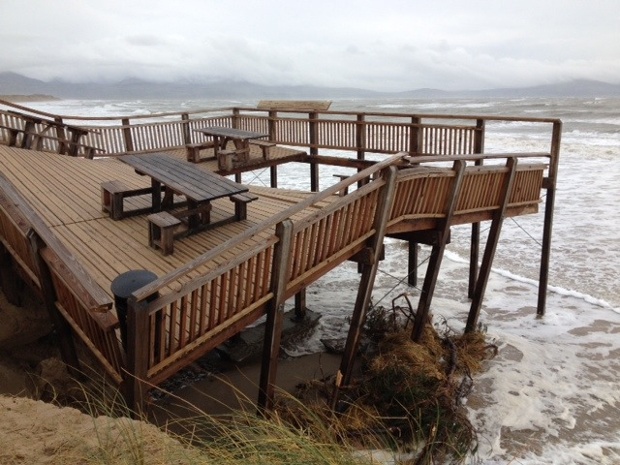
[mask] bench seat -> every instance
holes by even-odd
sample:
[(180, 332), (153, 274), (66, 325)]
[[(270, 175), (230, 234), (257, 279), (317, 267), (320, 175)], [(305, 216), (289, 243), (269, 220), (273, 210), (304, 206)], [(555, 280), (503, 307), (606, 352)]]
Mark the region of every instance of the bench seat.
[(200, 151), (214, 147), (214, 141), (205, 141), (207, 142), (198, 143), (186, 144), (186, 157), (187, 161), (194, 163), (199, 163), (204, 161), (213, 159), (213, 157), (200, 157)]
[(265, 160), (269, 160), (270, 158), (270, 148), (274, 147), (277, 145), (273, 142), (258, 140), (252, 140), (251, 142), (250, 140), (250, 145), (254, 145), (260, 147), (262, 151), (263, 159)]
[(113, 220), (119, 220), (128, 215), (124, 211), (123, 202), (125, 198), (130, 197), (144, 195), (153, 193), (151, 187), (137, 189), (128, 187), (121, 180), (112, 180), (101, 183), (101, 191), (102, 211), (108, 213)]
[(174, 234), (177, 227), (181, 224), (181, 220), (173, 215), (165, 211), (164, 211), (147, 215), (148, 225), (148, 235), (149, 247), (158, 248), (162, 250), (163, 255), (168, 255), (173, 253), (174, 249)]
[(233, 169), (235, 163), (244, 163), (248, 161), (249, 157), (249, 149), (227, 149), (223, 150), (218, 150), (218, 169), (223, 170), (229, 170)]
[(233, 201), (235, 205), (235, 219), (238, 221), (245, 220), (247, 217), (247, 204), (253, 201), (258, 200), (258, 196), (251, 193), (247, 192), (245, 193), (235, 194), (230, 197), (231, 201)]

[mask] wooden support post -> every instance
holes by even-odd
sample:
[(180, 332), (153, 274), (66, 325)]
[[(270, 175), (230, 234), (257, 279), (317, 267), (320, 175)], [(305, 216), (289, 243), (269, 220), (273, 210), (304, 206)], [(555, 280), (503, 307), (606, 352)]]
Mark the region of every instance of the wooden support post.
[(16, 306), (21, 306), (20, 285), (20, 279), (13, 266), (13, 260), (10, 254), (4, 245), (0, 241), (0, 282), (4, 294), (8, 302)]
[[(469, 299), (473, 298), (475, 291), (476, 282), (478, 274), (478, 269), (480, 242), (480, 223), (472, 223), (470, 246), (470, 264), (469, 271), (468, 294)], [(474, 133), (474, 142), (473, 153), (480, 154), (484, 152), (485, 128), (485, 120), (479, 119), (476, 122), (476, 130)], [(475, 166), (483, 166), (483, 160), (481, 159), (475, 162)]]
[(277, 165), (272, 165), (274, 166), (270, 166), (270, 187), (275, 188), (277, 188), (278, 184)]
[(128, 154), (134, 151), (134, 147), (133, 142), (130, 125), (130, 121), (127, 117), (122, 119), (123, 131), (123, 135), (125, 143), (125, 149)]
[[(310, 149), (310, 155), (314, 156), (318, 155), (318, 124), (317, 120), (318, 116), (316, 112), (311, 112), (309, 115), (309, 127)], [(319, 184), (319, 164), (311, 160), (310, 165), (310, 176), (311, 192), (318, 192), (320, 187)]]
[[(409, 146), (409, 154), (413, 156), (421, 154), (423, 151), (423, 137), (420, 117), (414, 116), (411, 119)], [(407, 280), (408, 284), (415, 287), (418, 282), (418, 271), (419, 255), (418, 257), (419, 245), (417, 242), (409, 240), (408, 243), (408, 271)]]
[(83, 377), (73, 338), (71, 326), (64, 318), (56, 306), (57, 297), (50, 270), (47, 264), (39, 252), (45, 245), (38, 235), (32, 229), (26, 234), (30, 244), (32, 256), (37, 268), (37, 272), (42, 293), (45, 305), (58, 338), (61, 355), (63, 361), (66, 365), (69, 372), (72, 376), (78, 379), (82, 379)]
[(33, 141), (34, 141), (36, 134), (36, 123), (32, 118), (27, 118), (24, 127), (22, 143), (21, 144), (21, 148), (30, 149)]
[(480, 243), (480, 223), (472, 223), (470, 242), (470, 261), (469, 268), (468, 291), (468, 298), (473, 298), (475, 291), (476, 282), (478, 274), (479, 251)]
[(365, 114), (357, 114), (356, 135), (357, 155), (357, 159), (361, 160), (365, 160), (366, 138), (366, 131)]
[(407, 281), (409, 285), (413, 286), (417, 286), (418, 273), (417, 269), (418, 265), (418, 251), (419, 245), (416, 241), (408, 240), (408, 270)]
[(276, 234), (279, 240), (275, 247), (272, 271), (271, 291), (273, 292), (273, 297), (268, 304), (259, 388), (259, 392), (257, 404), (259, 413), (264, 414), (273, 408), (278, 360), (283, 320), (286, 284), (289, 277), (290, 253), (292, 245), (293, 227), (293, 222), (288, 219), (276, 225)]
[[(269, 141), (275, 142), (277, 139), (277, 111), (271, 109), (268, 114), (268, 127)], [(277, 165), (271, 165), (270, 168), (270, 187), (277, 188), (278, 182)]]
[(145, 301), (138, 302), (135, 297), (131, 296), (127, 301), (127, 368), (125, 374), (125, 400), (133, 418), (140, 418), (144, 407), (145, 396), (147, 389), (146, 381), (148, 369), (150, 338), (148, 303)]
[(507, 162), (508, 171), (506, 174), (502, 190), (500, 207), (494, 212), (491, 226), (484, 253), (479, 275), (476, 282), (475, 292), (473, 296), (465, 331), (468, 332), (475, 330), (478, 320), (479, 312), (481, 307), (493, 260), (499, 239), (503, 222), (504, 216), (509, 200), (516, 171), (517, 162), (517, 158), (509, 158)]
[(181, 115), (181, 119), (183, 123), (182, 126), (182, 133), (183, 137), (184, 145), (188, 145), (192, 143), (190, 130), (189, 123), (189, 117), (188, 113), (182, 113)]
[(340, 368), (337, 374), (335, 387), (332, 399), (332, 409), (336, 409), (340, 388), (349, 384), (355, 357), (359, 347), (362, 331), (371, 297), (389, 217), (394, 200), (397, 170), (394, 166), (390, 166), (383, 173), (385, 184), (382, 188), (377, 204), (374, 221), (374, 227), (375, 233), (372, 237), (369, 249), (371, 253), (369, 265), (365, 265), (362, 274), (343, 355), (341, 361)]
[(232, 113), (232, 127), (236, 129), (239, 129), (240, 114), (240, 112), (239, 108), (233, 108)]
[(307, 306), (306, 305), (306, 289), (304, 288), (298, 292), (295, 296), (295, 307), (294, 311), (295, 315), (295, 321), (303, 321), (306, 315)]
[(242, 183), (242, 174), (240, 171), (239, 173), (235, 173), (234, 177), (236, 182), (240, 184)]
[(411, 119), (409, 146), (409, 155), (417, 155), (422, 153), (423, 142), (422, 131), (420, 125), (421, 121), (420, 117), (414, 116)]
[(455, 172), (451, 193), (447, 200), (445, 208), (445, 216), (438, 232), (438, 239), (437, 244), (432, 247), (431, 255), (428, 264), (415, 318), (411, 337), (413, 341), (418, 342), (422, 336), (424, 327), (427, 321), (431, 303), (446, 245), (450, 236), (449, 233), (452, 217), (458, 201), (463, 178), (465, 170), (465, 162), (461, 160), (455, 162), (453, 168)]
[(544, 225), (542, 242), (541, 259), (539, 279), (539, 288), (537, 309), (537, 313), (540, 317), (545, 313), (547, 289), (548, 285), (548, 275), (550, 263), (551, 240), (552, 232), (556, 185), (559, 160), (562, 125), (561, 121), (556, 121), (553, 125), (551, 152), (551, 158), (548, 176), (544, 184), (547, 190), (545, 209)]
[(56, 116), (54, 119), (55, 122), (58, 123), (55, 127), (56, 136), (58, 140), (58, 144), (57, 153), (62, 154), (68, 154), (70, 148), (66, 142), (66, 135), (64, 130), (62, 117)]

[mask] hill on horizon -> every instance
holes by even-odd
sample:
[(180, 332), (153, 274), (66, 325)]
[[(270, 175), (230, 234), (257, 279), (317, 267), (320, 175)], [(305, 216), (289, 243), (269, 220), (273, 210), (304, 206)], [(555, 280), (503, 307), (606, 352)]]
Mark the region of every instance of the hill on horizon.
[(205, 83), (182, 81), (162, 83), (136, 79), (128, 79), (113, 83), (73, 83), (57, 80), (48, 82), (30, 78), (13, 72), (2, 72), (0, 76), (0, 95), (28, 95), (39, 94), (68, 99), (92, 99), (173, 98), (251, 98), (278, 99), (292, 98), (303, 99), (350, 98), (418, 98), (422, 99), (461, 98), (511, 98), (534, 97), (580, 97), (584, 98), (605, 97), (620, 97), (620, 85), (591, 80), (575, 80), (567, 82), (520, 88), (502, 88), (473, 91), (448, 91), (427, 88), (400, 92), (384, 92), (348, 87), (292, 86), (268, 86), (242, 81), (220, 81)]

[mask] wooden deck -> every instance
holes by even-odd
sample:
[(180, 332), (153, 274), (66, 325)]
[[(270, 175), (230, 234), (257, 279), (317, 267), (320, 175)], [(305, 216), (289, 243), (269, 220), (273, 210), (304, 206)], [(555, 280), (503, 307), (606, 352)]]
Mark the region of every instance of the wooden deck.
[[(137, 124), (131, 122), (87, 132), (84, 142), (113, 156), (94, 160), (48, 153), (67, 142), (43, 139), (44, 152), (0, 145), (0, 272), (5, 274), (9, 263), (43, 296), (63, 342), (63, 356), (70, 367), (78, 364), (70, 345), (73, 337), (82, 341), (121, 389), (131, 406), (141, 406), (149, 385), (160, 383), (266, 314), (268, 322), (259, 403), (267, 407), (272, 399), (283, 303), (345, 260), (354, 260), (361, 264), (360, 286), (341, 369), (342, 381), (346, 385), (386, 234), (409, 242), (410, 254), (418, 241), (433, 245), (411, 338), (417, 339), (427, 314), (451, 225), (473, 223), (470, 275), (471, 307), (466, 330), (475, 328), (504, 217), (537, 212), (543, 188), (547, 190), (538, 313), (544, 306), (561, 123), (555, 120), (539, 120), (541, 124), (552, 124), (550, 152), (484, 154), (484, 120), (476, 117), (474, 126), (422, 124), (419, 116), (405, 115), (409, 123), (366, 120), (366, 115), (343, 115), (343, 120), (317, 120), (318, 112), (305, 117), (280, 118), (274, 109), (267, 118), (241, 114), (238, 108), (232, 114), (192, 120), (185, 115), (178, 121)], [(269, 140), (280, 144), (309, 145), (310, 153), (277, 146), (267, 161), (256, 146), (247, 163), (223, 174), (235, 174), (269, 166), (273, 183), (278, 164), (293, 161), (308, 162), (312, 193), (251, 186), (258, 199), (249, 205), (247, 220), (228, 222), (174, 242), (174, 254), (164, 255), (148, 246), (146, 217), (142, 214), (113, 222), (102, 210), (100, 183), (117, 179), (134, 190), (150, 187), (150, 182), (114, 157), (129, 152), (167, 152), (185, 160), (185, 144), (194, 143), (192, 130), (207, 122), (269, 133)], [(155, 273), (159, 278), (134, 292), (128, 301), (127, 336), (121, 339), (109, 284), (122, 272), (141, 268)], [(318, 193), (318, 165), (322, 163), (357, 168), (357, 173)], [(479, 270), (475, 232), (481, 221), (492, 222)], [(231, 216), (235, 206), (228, 198), (213, 201), (212, 222)], [(357, 159), (319, 156), (319, 147), (356, 151)], [(410, 150), (373, 162), (364, 161), (364, 152), (393, 153), (403, 145)], [(126, 198), (125, 208), (144, 208), (150, 204), (147, 196)], [(0, 113), (3, 124), (19, 127), (21, 123), (14, 114)], [(197, 170), (217, 170), (215, 160), (194, 164)], [(423, 152), (434, 148), (442, 152), (427, 156)], [(549, 165), (531, 159), (548, 159)]]
[[(123, 181), (130, 188), (141, 188), (150, 186), (149, 178), (138, 176), (131, 167), (115, 159), (102, 159), (88, 160), (70, 157), (51, 156), (47, 153), (0, 146), (0, 169), (28, 200), (46, 223), (85, 267), (97, 282), (112, 297), (109, 284), (122, 272), (137, 269), (146, 269), (162, 276), (180, 267), (197, 256), (213, 248), (264, 220), (308, 197), (310, 193), (272, 189), (263, 187), (252, 187), (251, 192), (260, 196), (248, 210), (248, 220), (223, 225), (212, 230), (175, 241), (175, 253), (166, 257), (148, 246), (146, 214), (113, 222), (101, 209), (101, 197), (99, 186), (102, 182), (117, 179)], [(213, 201), (212, 222), (229, 217), (234, 213), (234, 204), (227, 199)], [(146, 196), (126, 200), (130, 208), (142, 208), (149, 205), (150, 199)], [(220, 260), (231, 259), (239, 253), (241, 247), (227, 251)], [(206, 163), (195, 165), (200, 169), (207, 169), (214, 166)], [(216, 261), (210, 264), (215, 267), (221, 264)]]

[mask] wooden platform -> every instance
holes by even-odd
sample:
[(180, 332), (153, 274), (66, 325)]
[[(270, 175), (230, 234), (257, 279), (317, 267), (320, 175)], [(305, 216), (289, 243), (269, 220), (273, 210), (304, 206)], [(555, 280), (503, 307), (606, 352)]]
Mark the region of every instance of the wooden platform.
[[(207, 148), (200, 151), (200, 156), (205, 160), (195, 164), (199, 169), (203, 169), (225, 175), (256, 169), (292, 162), (304, 160), (307, 156), (306, 152), (298, 149), (279, 146), (270, 147), (270, 156), (269, 160), (264, 160), (261, 148), (256, 145), (250, 144), (250, 152), (248, 161), (228, 171), (218, 169), (218, 163), (214, 155), (213, 148)], [(187, 151), (183, 148), (166, 149), (165, 152), (185, 160), (187, 157)]]
[[(148, 234), (146, 214), (113, 222), (105, 212), (101, 212), (100, 183), (112, 179), (122, 180), (127, 186), (138, 188), (149, 186), (149, 178), (139, 176), (127, 165), (115, 159), (100, 159), (90, 160), (19, 149), (0, 145), (0, 169), (29, 201), (45, 222), (87, 269), (102, 288), (109, 292), (112, 280), (125, 271), (136, 269), (147, 269), (161, 276), (180, 267), (185, 263), (267, 218), (307, 197), (312, 194), (295, 191), (276, 190), (264, 187), (252, 187), (251, 192), (259, 196), (259, 200), (252, 203), (245, 221), (231, 223), (176, 241), (174, 254), (165, 256), (148, 246)], [(216, 222), (234, 214), (234, 204), (228, 199), (213, 201), (212, 221)], [(129, 208), (145, 208), (151, 200), (145, 196), (125, 200)], [(231, 249), (223, 258), (233, 258), (239, 253), (239, 249)], [(212, 167), (208, 162), (195, 165), (201, 169)]]
[[(429, 115), (349, 113), (232, 108), (225, 111), (160, 114), (155, 121), (124, 117), (82, 127), (87, 131), (80, 142), (101, 151), (108, 159), (91, 160), (61, 156), (62, 142), (45, 137), (37, 152), (0, 146), (0, 248), (4, 259), (0, 264), (4, 284), (17, 273), (42, 295), (59, 334), (64, 361), (70, 366), (80, 366), (71, 340), (80, 340), (122, 391), (129, 406), (140, 409), (150, 386), (157, 385), (266, 315), (265, 348), (261, 372), (259, 406), (268, 409), (272, 405), (281, 329), (281, 310), (284, 303), (346, 260), (357, 260), (362, 273), (337, 389), (347, 382), (386, 236), (409, 241), (409, 277), (416, 268), (416, 241), (433, 245), (411, 338), (417, 340), (425, 323), (443, 255), (453, 224), (473, 223), (469, 295), (472, 301), (465, 331), (475, 328), (504, 217), (538, 212), (542, 189), (546, 190), (545, 223), (542, 244), (538, 313), (543, 314), (548, 273), (551, 229), (561, 130), (560, 120), (444, 115), (441, 123)], [(167, 152), (187, 160), (186, 145), (203, 144), (196, 132), (209, 124), (269, 134), (269, 143), (278, 144), (266, 158), (259, 147), (220, 175), (234, 175), (238, 183), (243, 172), (269, 167), (272, 187), (277, 187), (277, 165), (295, 160), (310, 163), (310, 193), (258, 188), (250, 191), (259, 198), (250, 204), (246, 220), (223, 223), (174, 242), (174, 253), (166, 256), (148, 246), (145, 214), (113, 222), (102, 212), (100, 182), (118, 180), (134, 195), (124, 200), (123, 209), (145, 208), (149, 201), (139, 195), (150, 190), (150, 182), (113, 157), (131, 153)], [(532, 152), (511, 146), (509, 153), (484, 153), (485, 121), (535, 122), (549, 128), (550, 151)], [(109, 285), (119, 274), (132, 269), (148, 269), (159, 278), (133, 292), (116, 316)], [(41, 138), (56, 123), (31, 125), (32, 134), (25, 129), (30, 117), (0, 110), (1, 125)], [(353, 168), (354, 174), (319, 192), (320, 164)], [(234, 203), (226, 199), (213, 202), (212, 221), (231, 216)], [(480, 267), (478, 258), (480, 221), (492, 221)], [(195, 169), (218, 171), (211, 149), (205, 149)], [(324, 149), (343, 151), (346, 155), (328, 157), (318, 151)], [(375, 163), (365, 160), (365, 153), (387, 155)], [(0, 128), (0, 138), (6, 138), (6, 130)]]

